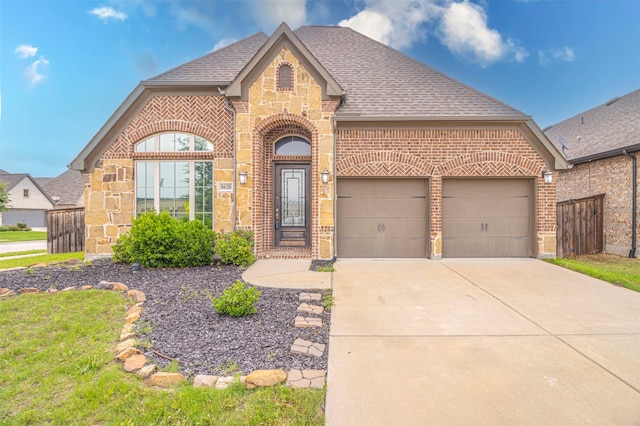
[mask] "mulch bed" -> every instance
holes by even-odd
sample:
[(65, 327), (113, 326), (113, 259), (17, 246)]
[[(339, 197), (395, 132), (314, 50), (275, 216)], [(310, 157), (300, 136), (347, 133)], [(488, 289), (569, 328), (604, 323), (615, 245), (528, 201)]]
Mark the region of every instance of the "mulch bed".
[[(15, 290), (26, 287), (35, 287), (43, 291), (53, 287), (59, 290), (72, 286), (97, 285), (101, 280), (121, 282), (131, 289), (143, 290), (147, 298), (137, 328), (148, 333), (139, 338), (150, 361), (163, 368), (172, 358), (179, 361), (180, 371), (187, 375), (210, 374), (248, 373), (257, 369), (327, 369), (330, 313), (322, 314), (323, 327), (302, 329), (293, 327), (300, 292), (308, 290), (281, 289), (260, 287), (262, 294), (258, 303), (256, 314), (238, 318), (220, 315), (214, 309), (210, 298), (220, 295), (224, 289), (241, 278), (242, 270), (233, 266), (202, 267), (167, 269), (142, 269), (134, 272), (129, 264), (115, 263), (104, 258), (88, 264), (51, 266), (0, 272), (0, 286)], [(324, 356), (317, 358), (289, 354), (290, 348), (296, 337), (327, 345)]]

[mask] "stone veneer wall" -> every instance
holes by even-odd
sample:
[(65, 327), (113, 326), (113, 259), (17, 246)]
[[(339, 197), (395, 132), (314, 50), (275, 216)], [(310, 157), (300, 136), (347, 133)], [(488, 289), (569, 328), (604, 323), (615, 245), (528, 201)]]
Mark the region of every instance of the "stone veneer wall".
[[(627, 256), (631, 247), (632, 191), (632, 160), (624, 155), (576, 165), (572, 169), (559, 172), (557, 200), (562, 201), (587, 197), (606, 193), (604, 200), (604, 232), (605, 252)], [(640, 214), (637, 221), (637, 232), (640, 236)], [(640, 187), (640, 178), (637, 186)]]
[(397, 176), (428, 177), (430, 188), (430, 231), (431, 235), (430, 258), (440, 258), (442, 253), (442, 178), (457, 176), (486, 177), (529, 177), (535, 179), (536, 207), (536, 237), (538, 257), (554, 257), (556, 252), (556, 183), (544, 184), (540, 174), (545, 167), (543, 159), (537, 154), (518, 129), (337, 129), (337, 139), (336, 164), (338, 177), (357, 176)]
[[(320, 173), (324, 169), (333, 170), (333, 148), (334, 138), (332, 118), (339, 101), (322, 101), (322, 88), (289, 50), (285, 46), (250, 87), (248, 102), (237, 102), (233, 104), (237, 112), (236, 121), (236, 147), (237, 173), (248, 171), (247, 185), (237, 187), (237, 227), (241, 229), (254, 229), (256, 242), (255, 249), (258, 257), (277, 255), (273, 250), (273, 203), (272, 184), (274, 160), (311, 161), (312, 213), (311, 240), (311, 257), (327, 259), (333, 257), (333, 231), (334, 227), (333, 204), (334, 181), (332, 176), (328, 184), (321, 184)], [(280, 136), (297, 135), (310, 139), (312, 150), (312, 156), (278, 157), (273, 156), (273, 144)], [(277, 82), (277, 72), (282, 63), (292, 66), (292, 88), (279, 88)]]
[[(131, 122), (102, 156), (95, 169), (90, 175), (89, 183), (85, 188), (85, 231), (85, 253), (88, 258), (110, 255), (112, 246), (120, 236), (129, 231), (135, 212), (135, 191), (134, 160), (170, 160), (189, 159), (212, 160), (214, 169), (214, 228), (218, 231), (230, 231), (233, 227), (233, 193), (217, 191), (216, 182), (233, 182), (233, 116), (225, 107), (225, 98), (221, 96), (190, 95), (186, 96), (154, 96)], [(191, 133), (207, 139), (213, 144), (213, 152), (183, 153), (146, 153), (134, 152), (134, 144), (156, 133), (171, 131)]]

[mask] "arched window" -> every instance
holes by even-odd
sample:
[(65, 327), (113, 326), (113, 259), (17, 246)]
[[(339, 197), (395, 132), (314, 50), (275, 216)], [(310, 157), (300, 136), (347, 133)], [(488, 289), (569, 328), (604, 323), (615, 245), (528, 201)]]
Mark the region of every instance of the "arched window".
[(282, 138), (275, 142), (275, 155), (311, 155), (311, 146), (310, 142), (303, 138), (299, 136), (287, 136)]
[(152, 136), (147, 139), (140, 142), (135, 145), (135, 152), (181, 152), (190, 151), (194, 152), (201, 151), (213, 152), (213, 144), (201, 137), (191, 134), (173, 132), (171, 133), (163, 133)]
[(292, 90), (292, 70), (291, 66), (287, 64), (284, 64), (279, 67), (278, 74), (278, 88), (281, 90)]

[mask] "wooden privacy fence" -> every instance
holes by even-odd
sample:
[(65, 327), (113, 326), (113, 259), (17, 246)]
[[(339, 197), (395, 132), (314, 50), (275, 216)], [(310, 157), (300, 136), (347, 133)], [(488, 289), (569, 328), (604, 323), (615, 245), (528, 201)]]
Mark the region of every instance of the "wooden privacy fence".
[(603, 210), (604, 194), (575, 200), (570, 200), (557, 203), (557, 257), (573, 257), (581, 255), (593, 254), (602, 252), (604, 248), (603, 227)]
[(84, 251), (85, 221), (85, 214), (84, 207), (78, 207), (76, 208), (55, 209), (47, 211), (47, 249), (49, 254), (65, 253), (69, 252)]

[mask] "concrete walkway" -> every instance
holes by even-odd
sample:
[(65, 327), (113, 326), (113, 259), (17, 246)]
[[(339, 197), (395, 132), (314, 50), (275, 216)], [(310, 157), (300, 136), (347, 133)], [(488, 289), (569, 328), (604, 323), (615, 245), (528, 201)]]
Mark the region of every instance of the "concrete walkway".
[(242, 276), (243, 280), (254, 285), (268, 287), (307, 289), (330, 289), (332, 273), (310, 271), (309, 268), (311, 264), (311, 260), (295, 260), (285, 259), (281, 260), (271, 259), (263, 259), (258, 260), (245, 271)]
[(640, 294), (533, 259), (507, 260), (381, 261), (338, 261), (335, 265), (332, 319), (330, 343), (326, 419), (327, 425), (421, 425), (428, 424), (461, 425), (543, 424), (547, 425), (640, 424)]

